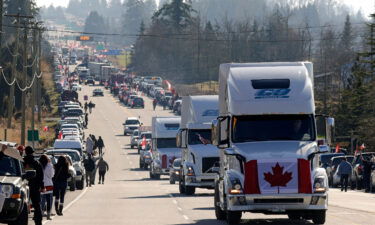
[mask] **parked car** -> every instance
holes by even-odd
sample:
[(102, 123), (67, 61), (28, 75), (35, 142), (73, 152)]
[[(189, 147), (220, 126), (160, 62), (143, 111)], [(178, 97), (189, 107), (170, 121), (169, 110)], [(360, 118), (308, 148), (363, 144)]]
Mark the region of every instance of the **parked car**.
[(146, 132), (141, 132), (139, 136), (137, 147), (138, 148), (138, 152), (139, 154), (141, 149), (142, 151), (142, 142), (145, 137), (146, 141), (147, 144), (146, 145), (151, 143), (152, 136), (152, 132), (150, 131), (144, 131)]
[[(320, 167), (324, 168), (326, 171), (327, 175), (330, 174), (329, 167), (331, 163), (331, 158), (338, 156), (343, 156), (346, 154), (342, 153), (327, 153), (319, 155), (319, 159)], [(328, 172), (327, 170), (328, 167)]]
[[(354, 156), (350, 155), (347, 155), (343, 156), (339, 156), (333, 157), (331, 158), (331, 162), (328, 170), (328, 168), (327, 167), (327, 171), (329, 171), (328, 177), (330, 186), (334, 187), (338, 187), (336, 186), (340, 185), (340, 177), (337, 173), (337, 169), (343, 158), (346, 158), (347, 160), (350, 164), (353, 162)], [(348, 182), (351, 183), (351, 177), (350, 175)]]
[(178, 181), (180, 180), (181, 168), (181, 158), (176, 158), (173, 162), (171, 169), (169, 173), (170, 174), (169, 179), (170, 184), (175, 184), (177, 180)]
[[(359, 190), (363, 188), (363, 163), (362, 158), (360, 154), (358, 154), (354, 156), (352, 167), (353, 166), (352, 180), (351, 185), (352, 189), (356, 188)], [(365, 152), (367, 153), (362, 153), (363, 158), (370, 160), (375, 156), (375, 152)]]
[(76, 189), (82, 190), (84, 187), (85, 175), (85, 171), (81, 155), (80, 154), (77, 150), (67, 149), (55, 149), (53, 150), (49, 150), (45, 153), (48, 155), (58, 155), (62, 154), (69, 155), (72, 160), (72, 165), (76, 172), (75, 179), (76, 184), (74, 185), (78, 188)]
[(131, 108), (144, 108), (144, 102), (143, 98), (139, 97), (134, 97), (136, 98), (132, 99), (131, 104)]
[(83, 142), (81, 142), (77, 140), (73, 140), (57, 139), (54, 143), (54, 149), (68, 149), (77, 150), (80, 154), (81, 157), (83, 154), (84, 147), (82, 143)]
[(100, 89), (94, 89), (93, 92), (93, 96), (104, 96), (104, 92)]
[(139, 130), (134, 130), (132, 135), (131, 138), (131, 148), (133, 149), (134, 147), (138, 145), (139, 132), (140, 134)]
[(150, 148), (150, 144), (148, 144), (144, 150), (140, 150), (140, 158), (139, 167), (144, 169), (147, 170), (149, 165), (150, 165), (152, 161), (152, 157), (151, 154), (153, 154), (149, 151), (151, 147)]
[(10, 225), (28, 225), (28, 218), (30, 203), (30, 199), (28, 183), (27, 179), (32, 179), (36, 174), (34, 170), (30, 171), (24, 171), (23, 167), (22, 162), (17, 159), (7, 156), (2, 156), (0, 159), (0, 176), (1, 182), (0, 182), (2, 193), (5, 199), (0, 214), (0, 223), (6, 223)]
[(130, 107), (131, 105), (131, 101), (138, 96), (136, 95), (131, 95), (127, 98), (126, 103), (126, 105)]
[(125, 122), (124, 124), (123, 122), (124, 130), (124, 136), (129, 135), (127, 134), (132, 134), (134, 130), (138, 129), (141, 125), (141, 124), (140, 120), (136, 117), (128, 117)]

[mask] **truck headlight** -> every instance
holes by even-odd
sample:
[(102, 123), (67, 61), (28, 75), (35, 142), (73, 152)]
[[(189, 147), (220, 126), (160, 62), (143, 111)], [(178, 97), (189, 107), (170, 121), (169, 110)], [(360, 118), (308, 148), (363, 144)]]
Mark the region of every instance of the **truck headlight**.
[(187, 176), (195, 176), (195, 173), (193, 167), (189, 166), (187, 169)]
[(322, 193), (326, 192), (327, 186), (326, 188), (325, 182), (325, 178), (323, 177), (315, 177), (314, 180), (314, 184), (313, 189), (314, 187), (314, 193)]
[(232, 182), (231, 183), (232, 187), (229, 189), (229, 193), (232, 194), (242, 194), (243, 192), (241, 182), (240, 183), (239, 179), (234, 179), (230, 181)]
[(10, 198), (12, 196), (13, 192), (13, 185), (8, 184), (5, 184), (1, 185), (1, 192), (5, 197), (6, 198)]

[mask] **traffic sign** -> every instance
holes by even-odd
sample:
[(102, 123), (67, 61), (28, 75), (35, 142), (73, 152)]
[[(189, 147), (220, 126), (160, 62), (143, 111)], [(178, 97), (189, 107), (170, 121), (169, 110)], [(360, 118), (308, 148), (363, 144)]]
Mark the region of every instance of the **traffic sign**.
[(37, 130), (31, 131), (33, 130), (28, 130), (27, 134), (28, 134), (27, 136), (27, 140), (30, 142), (35, 141), (39, 141), (39, 131)]

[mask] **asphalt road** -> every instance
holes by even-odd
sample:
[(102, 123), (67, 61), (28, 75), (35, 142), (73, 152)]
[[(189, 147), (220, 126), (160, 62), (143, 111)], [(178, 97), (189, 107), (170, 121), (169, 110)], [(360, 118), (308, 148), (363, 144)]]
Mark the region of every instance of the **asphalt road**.
[[(85, 135), (92, 134), (103, 137), (105, 144), (105, 159), (109, 164), (110, 169), (107, 174), (105, 184), (101, 185), (97, 184), (82, 191), (68, 192), (66, 205), (63, 216), (54, 217), (52, 221), (45, 222), (45, 224), (56, 225), (92, 225), (96, 224), (105, 225), (117, 225), (121, 224), (138, 225), (169, 225), (190, 224), (209, 225), (226, 223), (216, 220), (213, 208), (213, 190), (197, 189), (197, 195), (187, 197), (178, 193), (178, 185), (170, 185), (166, 176), (159, 180), (150, 180), (148, 171), (138, 169), (139, 157), (135, 149), (130, 149), (129, 142), (129, 136), (123, 136), (123, 123), (128, 116), (139, 116), (146, 127), (150, 126), (152, 116), (168, 116), (173, 115), (168, 111), (164, 111), (158, 106), (156, 112), (152, 110), (151, 100), (146, 98), (145, 109), (128, 109), (105, 90), (105, 97), (91, 97), (93, 88), (85, 86), (79, 96), (90, 95), (89, 99), (97, 105), (89, 117), (89, 128)], [(326, 224), (330, 225), (337, 224), (347, 225), (351, 224), (366, 225), (375, 224), (375, 195), (353, 191), (343, 193), (337, 190), (330, 190), (330, 204)], [(269, 225), (274, 224), (313, 224), (309, 221), (289, 221), (286, 216), (274, 216), (246, 213), (243, 217), (243, 224)]]

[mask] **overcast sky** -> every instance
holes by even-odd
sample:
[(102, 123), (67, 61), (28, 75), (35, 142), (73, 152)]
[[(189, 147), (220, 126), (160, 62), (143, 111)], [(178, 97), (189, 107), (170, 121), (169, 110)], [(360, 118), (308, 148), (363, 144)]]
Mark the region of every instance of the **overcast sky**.
[[(375, 8), (375, 0), (341, 0), (351, 6), (352, 6), (356, 9), (360, 9), (361, 8), (366, 15), (366, 16), (374, 12)], [(40, 6), (53, 4), (55, 6), (67, 6), (69, 0), (36, 0), (37, 4)], [(159, 0), (155, 0), (157, 1)]]

